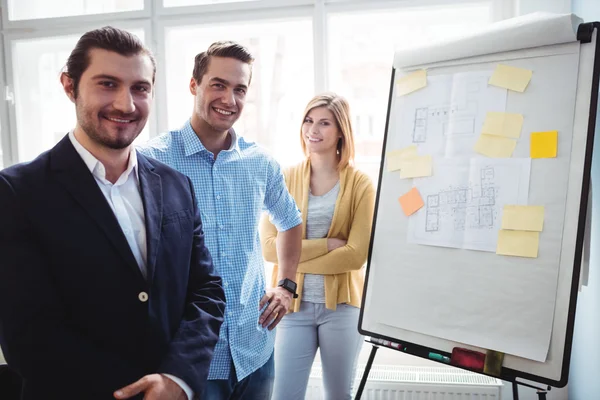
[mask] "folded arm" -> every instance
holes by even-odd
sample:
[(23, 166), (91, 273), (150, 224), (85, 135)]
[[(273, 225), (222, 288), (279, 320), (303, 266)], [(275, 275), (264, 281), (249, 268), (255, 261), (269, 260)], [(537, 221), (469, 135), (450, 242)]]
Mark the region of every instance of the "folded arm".
[(354, 218), (351, 224), (350, 232), (345, 246), (340, 247), (326, 254), (298, 264), (298, 272), (304, 273), (328, 275), (329, 274), (339, 274), (361, 269), (367, 258), (370, 240), (374, 205), (375, 193), (373, 187), (369, 184), (358, 201), (354, 214)]
[[(270, 222), (267, 213), (262, 218), (260, 228), (261, 245), (264, 259), (269, 262), (274, 263), (278, 263), (277, 248), (277, 242), (278, 232), (275, 226)], [(328, 253), (327, 238), (321, 239), (302, 239), (301, 252), (299, 262), (307, 261)]]

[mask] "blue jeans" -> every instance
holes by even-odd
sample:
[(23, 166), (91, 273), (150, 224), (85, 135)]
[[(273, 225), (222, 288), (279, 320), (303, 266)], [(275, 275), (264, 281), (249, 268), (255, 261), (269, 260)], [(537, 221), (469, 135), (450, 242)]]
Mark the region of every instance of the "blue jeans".
[(202, 400), (267, 400), (271, 399), (274, 379), (274, 358), (273, 354), (264, 365), (240, 381), (237, 380), (234, 366), (232, 361), (230, 379), (218, 380), (208, 380), (204, 395), (199, 398)]
[(310, 373), (317, 349), (319, 347), (323, 372), (323, 383), (326, 400), (351, 400), (357, 360), (363, 341), (358, 329), (359, 308), (344, 304), (337, 304), (337, 311), (327, 309), (324, 304), (301, 302), (300, 311), (286, 315), (278, 325), (275, 346), (275, 380), (272, 400), (304, 400)]

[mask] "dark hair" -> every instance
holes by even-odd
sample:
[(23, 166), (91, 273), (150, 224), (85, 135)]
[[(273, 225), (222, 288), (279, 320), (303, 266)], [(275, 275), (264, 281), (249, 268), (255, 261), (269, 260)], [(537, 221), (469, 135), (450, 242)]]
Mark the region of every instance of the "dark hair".
[(153, 66), (153, 75), (152, 82), (154, 83), (156, 72), (156, 62), (150, 50), (146, 48), (139, 38), (130, 32), (109, 26), (104, 27), (87, 32), (81, 37), (72, 51), (67, 61), (64, 72), (73, 80), (74, 93), (74, 97), (77, 97), (78, 91), (78, 87), (81, 77), (90, 64), (89, 53), (91, 49), (102, 49), (115, 52), (124, 56), (130, 56), (140, 54), (146, 54), (150, 59)]
[[(203, 76), (206, 72), (208, 68), (211, 56), (220, 57), (233, 58), (250, 65), (254, 62), (254, 58), (247, 48), (235, 42), (229, 41), (219, 41), (210, 45), (208, 49), (205, 51), (196, 55), (193, 73), (193, 77), (197, 83), (200, 83)], [(252, 74), (252, 70), (250, 73), (250, 81)]]

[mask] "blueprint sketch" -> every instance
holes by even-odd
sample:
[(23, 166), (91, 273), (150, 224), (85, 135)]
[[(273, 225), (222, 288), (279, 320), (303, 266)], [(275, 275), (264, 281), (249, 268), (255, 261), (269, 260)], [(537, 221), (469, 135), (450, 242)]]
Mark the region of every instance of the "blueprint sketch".
[(504, 205), (520, 204), (526, 206), (528, 198), (531, 159), (492, 159), (478, 158), (457, 158), (437, 159), (435, 166), (436, 174), (431, 177), (415, 179), (414, 183), (418, 188), (426, 205), (409, 219), (408, 242), (429, 245), (495, 252), (501, 223), (502, 209)]
[(399, 111), (398, 129), (395, 133), (396, 139), (393, 144), (399, 149), (414, 144), (418, 146), (420, 154), (426, 154), (452, 156), (472, 154), (473, 147), (481, 131), (487, 111), (505, 112), (506, 106), (507, 90), (488, 85), (488, 81), (493, 71), (477, 71), (448, 75), (428, 76), (428, 86), (409, 95), (400, 97), (397, 104)]

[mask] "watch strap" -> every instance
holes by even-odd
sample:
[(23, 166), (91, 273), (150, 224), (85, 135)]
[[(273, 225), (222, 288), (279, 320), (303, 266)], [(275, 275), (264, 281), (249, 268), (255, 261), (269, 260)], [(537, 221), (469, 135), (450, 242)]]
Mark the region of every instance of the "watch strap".
[(292, 293), (294, 299), (298, 298), (298, 294), (296, 292), (297, 284), (293, 281), (287, 278), (284, 278), (278, 282), (278, 287), (281, 287)]

